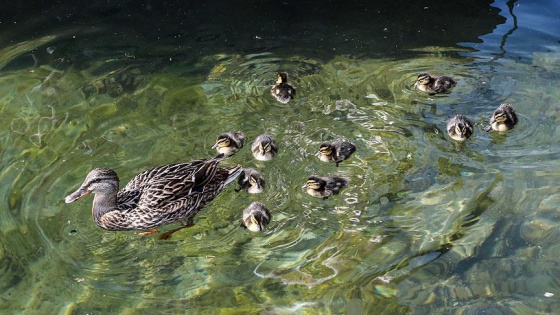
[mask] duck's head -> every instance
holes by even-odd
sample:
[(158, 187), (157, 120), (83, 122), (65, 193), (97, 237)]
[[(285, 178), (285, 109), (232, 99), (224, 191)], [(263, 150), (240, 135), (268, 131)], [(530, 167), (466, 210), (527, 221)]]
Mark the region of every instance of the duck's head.
[(263, 204), (259, 202), (253, 202), (244, 210), (242, 226), (253, 232), (258, 232), (263, 231), (270, 221), (271, 215), (267, 208)]
[(504, 124), (508, 120), (508, 116), (506, 111), (501, 107), (495, 111), (490, 120), (490, 124), (492, 125), (497, 124)]
[(116, 173), (112, 169), (104, 168), (96, 168), (89, 172), (85, 179), (83, 183), (78, 190), (65, 197), (65, 203), (71, 203), (79, 199), (92, 193), (96, 194), (113, 193), (118, 191), (119, 179)]
[(263, 190), (265, 182), (261, 175), (258, 173), (253, 173), (249, 175), (248, 181), (249, 185), (248, 190), (249, 193), (259, 193), (263, 192)]
[(455, 126), (455, 132), (460, 141), (463, 141), (471, 137), (473, 131), (472, 128), (467, 122), (459, 121)]
[(244, 134), (238, 131), (239, 132), (233, 132), (223, 133), (218, 136), (216, 141), (212, 148), (212, 149), (216, 149), (219, 153), (223, 153), (226, 157), (231, 155), (235, 153), (238, 149), (242, 148), (245, 140)]
[(333, 144), (329, 142), (324, 142), (322, 143), (321, 143), (318, 154), (321, 155), (325, 156), (329, 156), (332, 155), (335, 150), (335, 148)]
[(421, 85), (425, 85), (430, 83), (432, 78), (430, 74), (425, 72), (423, 72), (418, 74), (416, 83)]
[(326, 183), (325, 180), (321, 179), (320, 177), (313, 175), (307, 179), (306, 185), (305, 183), (303, 187), (309, 190), (320, 190), (325, 187)]
[(274, 154), (273, 149), (273, 145), (271, 141), (263, 141), (259, 143), (258, 150), (260, 155), (264, 157), (265, 156), (269, 155)]
[(288, 73), (284, 72), (279, 72), (277, 76), (277, 84), (287, 83), (288, 81)]
[(231, 142), (232, 142), (230, 137), (226, 135), (220, 135), (217, 139), (215, 143), (212, 147), (212, 149), (217, 149), (229, 147), (231, 146)]

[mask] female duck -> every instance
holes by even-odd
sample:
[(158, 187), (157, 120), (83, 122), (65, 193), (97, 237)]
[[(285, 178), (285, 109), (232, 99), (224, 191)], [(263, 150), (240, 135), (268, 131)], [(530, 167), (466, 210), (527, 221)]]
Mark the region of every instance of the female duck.
[(240, 131), (235, 132), (229, 132), (223, 133), (218, 136), (216, 141), (212, 148), (212, 149), (216, 149), (218, 153), (223, 154), (226, 158), (234, 154), (243, 147), (246, 138), (244, 134)]
[(333, 176), (321, 176), (311, 175), (308, 179), (305, 185), (303, 186), (306, 190), (308, 194), (314, 197), (318, 197), (323, 198), (323, 200), (327, 199), (329, 196), (334, 195), (339, 193), (341, 189), (347, 185), (349, 181), (344, 178)]
[(247, 190), (248, 193), (254, 194), (263, 192), (265, 181), (259, 172), (251, 168), (246, 168), (238, 179), (239, 188), (235, 191), (238, 192), (242, 190)]
[(511, 129), (517, 124), (518, 120), (513, 108), (510, 103), (504, 103), (499, 106), (494, 112), (491, 118), (488, 126), (483, 129), (486, 131), (494, 130), (497, 131), (506, 131)]
[(278, 101), (285, 104), (289, 102), (296, 95), (296, 91), (294, 87), (287, 83), (288, 81), (288, 74), (285, 72), (279, 72), (277, 78), (277, 83), (271, 87), (271, 93), (276, 99)]
[(212, 200), (232, 181), (241, 173), (242, 169), (240, 165), (229, 168), (218, 168), (218, 163), (224, 159), (223, 154), (215, 158), (196, 160), (187, 163), (171, 164), (158, 167), (145, 171), (137, 175), (123, 188), (119, 190), (119, 179), (114, 170), (106, 168), (95, 168), (87, 176), (80, 188), (65, 198), (65, 203), (71, 203), (91, 193), (95, 194), (92, 212), (96, 224), (104, 229), (113, 231), (128, 230), (143, 230), (154, 229), (144, 234), (157, 233), (156, 227), (178, 221), (182, 223), (181, 227), (164, 233), (159, 237), (164, 239), (170, 237), (172, 233), (191, 225), (192, 218), (200, 211), (202, 207)]
[(269, 223), (271, 219), (271, 215), (269, 211), (262, 203), (258, 202), (252, 202), (243, 212), (243, 220), (240, 226), (244, 227), (253, 232), (259, 232), (264, 230), (264, 229)]
[(456, 81), (448, 76), (433, 76), (428, 73), (424, 72), (419, 74), (418, 73), (418, 77), (414, 87), (421, 91), (433, 94), (441, 93), (445, 92), (456, 85)]
[(462, 115), (456, 115), (455, 117), (449, 120), (447, 124), (447, 129), (448, 135), (454, 140), (462, 142), (468, 139), (473, 133), (473, 126), (469, 119)]
[(275, 140), (267, 134), (264, 134), (257, 137), (252, 144), (251, 148), (254, 158), (261, 161), (268, 161), (272, 160), (278, 151), (278, 146)]
[(356, 146), (351, 143), (347, 141), (342, 140), (338, 140), (333, 142), (323, 142), (320, 146), (319, 151), (317, 155), (321, 161), (326, 162), (335, 162), (337, 167), (339, 166), (339, 163), (349, 158), (351, 154), (356, 151)]

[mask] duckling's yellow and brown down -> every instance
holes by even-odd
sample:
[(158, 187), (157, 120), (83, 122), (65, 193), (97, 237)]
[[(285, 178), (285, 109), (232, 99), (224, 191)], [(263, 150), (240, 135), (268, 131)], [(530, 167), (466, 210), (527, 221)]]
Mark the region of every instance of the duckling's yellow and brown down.
[(279, 72), (277, 76), (277, 80), (276, 84), (271, 87), (271, 93), (275, 98), (278, 101), (285, 104), (295, 97), (296, 91), (294, 87), (288, 83), (288, 73), (284, 72)]
[(326, 162), (332, 162), (336, 163), (337, 168), (341, 162), (349, 158), (351, 154), (356, 151), (356, 146), (348, 141), (341, 140), (337, 140), (333, 142), (323, 142), (320, 146), (317, 155), (321, 161)]
[(305, 188), (308, 194), (314, 197), (324, 198), (324, 200), (330, 197), (330, 196), (338, 194), (344, 186), (345, 187), (349, 182), (348, 179), (340, 177), (334, 176), (323, 176), (311, 175), (307, 180), (306, 184), (302, 187)]
[(457, 141), (462, 142), (470, 138), (473, 133), (473, 125), (467, 117), (463, 115), (456, 115), (455, 117), (451, 118), (448, 122), (446, 127), (448, 134), (452, 139)]
[(441, 75), (442, 76), (433, 76), (427, 72), (423, 72), (418, 75), (417, 80), (414, 86), (418, 90), (432, 94), (443, 93), (447, 91), (456, 85), (456, 81), (450, 77)]
[(259, 202), (252, 202), (243, 212), (243, 217), (242, 221), (241, 226), (244, 227), (253, 232), (259, 232), (264, 230), (266, 226), (270, 223), (271, 215), (269, 211), (265, 206), (265, 205)]
[(483, 129), (487, 131), (493, 130), (503, 132), (511, 129), (517, 124), (518, 120), (517, 116), (511, 104), (507, 103), (503, 103), (495, 110), (489, 122), (488, 126)]
[(242, 148), (245, 142), (246, 138), (244, 134), (240, 131), (236, 131), (234, 132), (230, 132), (222, 133), (218, 136), (216, 141), (212, 148), (212, 149), (216, 149), (218, 153), (223, 154), (228, 157), (236, 153), (240, 149)]

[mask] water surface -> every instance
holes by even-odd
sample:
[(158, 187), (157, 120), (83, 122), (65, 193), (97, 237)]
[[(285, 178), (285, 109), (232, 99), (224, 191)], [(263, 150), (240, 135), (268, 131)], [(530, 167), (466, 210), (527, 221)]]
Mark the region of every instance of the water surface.
[[(559, 65), (558, 37), (560, 8), (556, 2), (479, 1), (467, 4), (397, 2), (389, 4), (290, 2), (213, 2), (185, 5), (178, 2), (123, 2), (80, 6), (13, 6), (3, 11), (0, 54), (1, 197), (0, 241), (2, 309), (9, 313), (128, 314), (150, 313), (298, 313), (307, 314), (426, 313), (497, 314), (551, 313), (558, 308), (558, 179), (560, 147), (557, 142)], [(115, 169), (124, 183), (142, 170), (159, 165), (213, 156), (212, 145), (219, 132), (241, 130), (251, 139), (268, 132), (280, 143), (280, 155), (271, 162), (256, 162), (246, 147), (223, 164), (257, 168), (268, 182), (263, 195), (236, 194), (232, 184), (195, 218), (195, 226), (178, 232), (168, 242), (127, 232), (108, 232), (96, 227), (91, 217), (91, 198), (67, 206), (62, 198), (78, 187), (89, 170), (101, 166)], [(339, 195), (323, 200), (310, 197), (300, 188), (310, 174), (345, 176), (351, 184)], [(352, 140), (359, 150), (337, 168), (314, 157), (321, 142), (338, 138)], [(459, 83), (449, 94), (430, 96), (411, 89), (418, 71), (454, 76)], [(514, 130), (501, 134), (481, 131), (493, 110), (502, 102), (512, 102), (521, 120)], [(253, 201), (264, 202), (274, 216), (264, 233), (251, 233), (239, 227), (242, 210)], [(445, 121), (456, 114), (467, 114), (475, 124), (475, 136), (464, 144), (454, 143), (445, 133)], [(269, 93), (277, 71), (288, 71), (298, 94), (288, 105), (277, 103)]]

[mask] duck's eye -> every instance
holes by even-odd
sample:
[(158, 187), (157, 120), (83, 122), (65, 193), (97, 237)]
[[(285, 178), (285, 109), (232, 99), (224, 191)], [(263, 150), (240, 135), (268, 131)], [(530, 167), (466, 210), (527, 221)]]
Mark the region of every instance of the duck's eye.
[(227, 138), (220, 138), (222, 139), (218, 139), (217, 142), (218, 146), (222, 147), (226, 147), (230, 145), (230, 140)]
[(270, 143), (267, 143), (262, 146), (262, 151), (267, 152), (271, 151), (270, 150)]
[(330, 155), (332, 151), (330, 148), (326, 147), (322, 147), (321, 149), (320, 147), (320, 152), (324, 155)]
[(505, 121), (506, 119), (505, 115), (503, 113), (499, 113), (495, 115), (495, 117), (496, 121), (501, 122)]
[(457, 125), (456, 124), (455, 129), (456, 134), (462, 134), (463, 132), (462, 128), (460, 127), (462, 126)]

